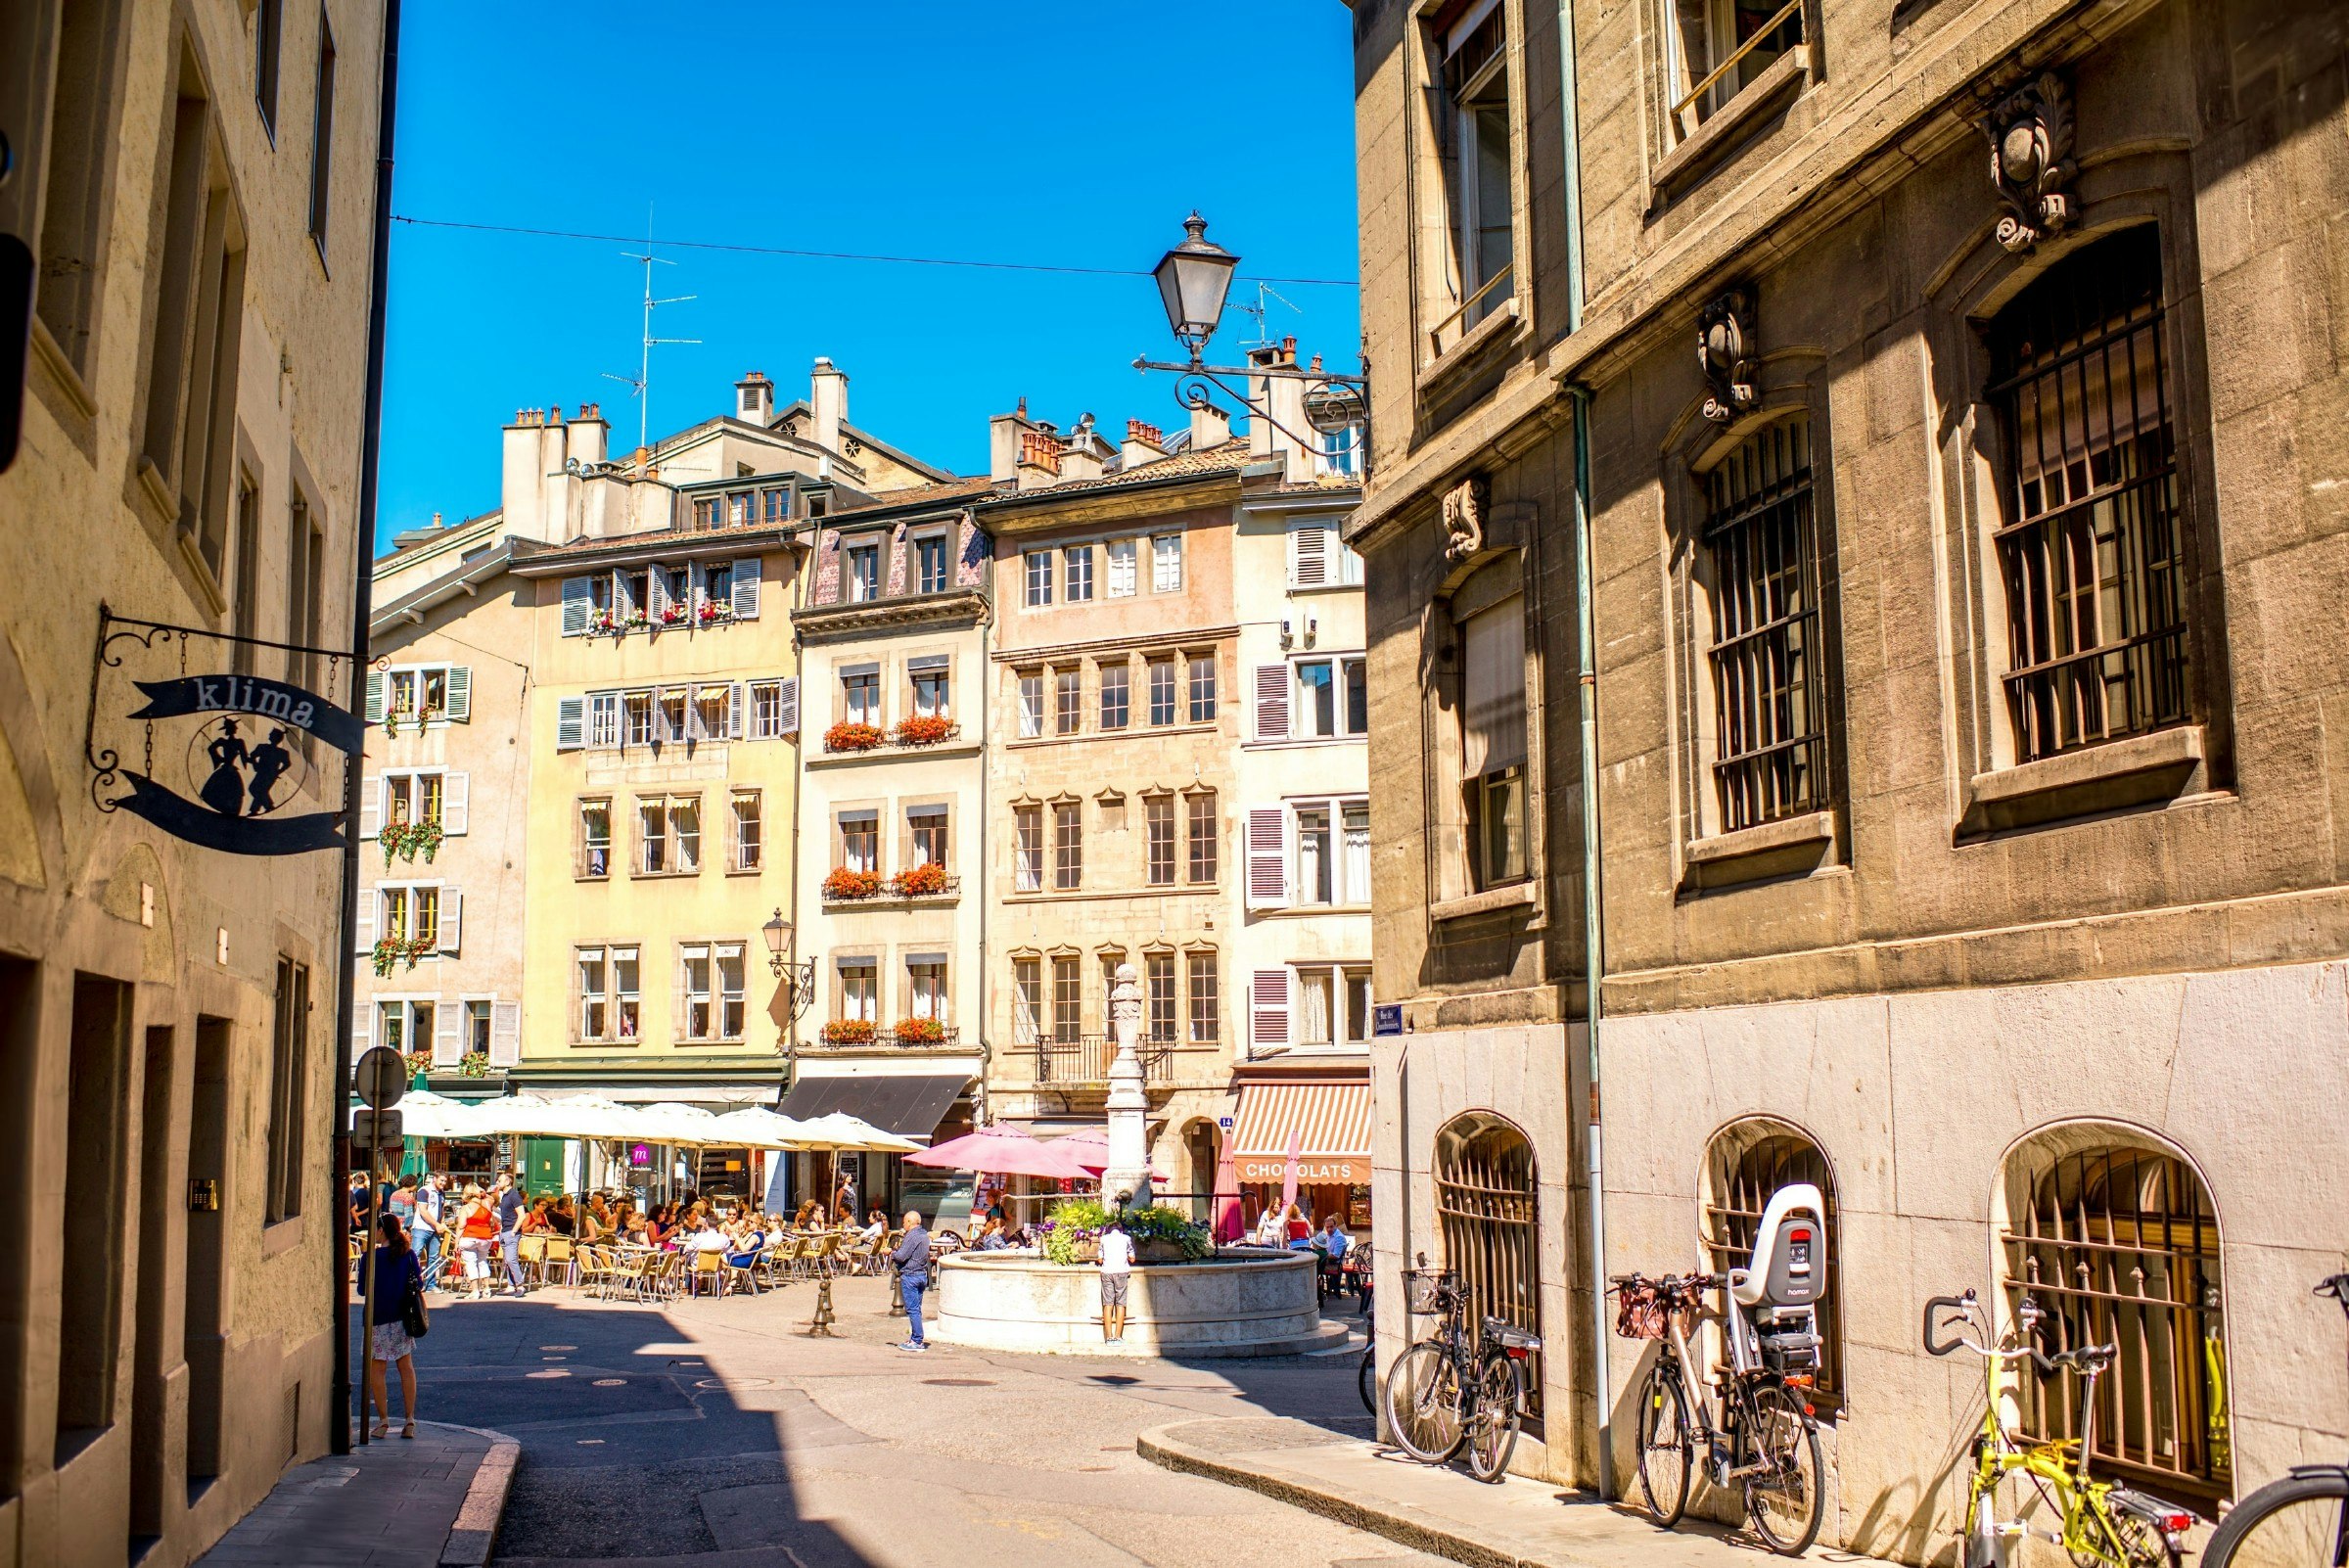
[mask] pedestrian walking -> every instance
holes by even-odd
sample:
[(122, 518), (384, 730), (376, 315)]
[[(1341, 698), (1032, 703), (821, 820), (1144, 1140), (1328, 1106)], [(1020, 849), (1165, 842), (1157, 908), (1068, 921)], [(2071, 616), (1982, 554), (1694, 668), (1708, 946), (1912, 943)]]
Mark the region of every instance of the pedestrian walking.
[(912, 1352), (927, 1351), (922, 1313), (923, 1296), (929, 1282), (931, 1259), (930, 1236), (918, 1212), (908, 1210), (903, 1217), (903, 1235), (890, 1259), (898, 1275), (900, 1290), (909, 1320), (909, 1338), (897, 1348)]
[(496, 1233), (497, 1220), (491, 1205), (479, 1186), (469, 1185), (464, 1192), (465, 1205), (458, 1225), (458, 1245), (464, 1268), (464, 1274), (473, 1295), (477, 1297), (486, 1294), (491, 1282), (490, 1252)]
[(1123, 1229), (1120, 1220), (1113, 1216), (1098, 1240), (1101, 1309), (1105, 1343), (1122, 1343), (1126, 1324), (1133, 1251), (1131, 1239)]
[(527, 1209), (527, 1195), (519, 1183), (513, 1183), (510, 1177), (500, 1176), (501, 1188), (496, 1199), (495, 1208), (508, 1293), (517, 1296), (526, 1295), (527, 1287), (519, 1248), (522, 1222)]
[(420, 1274), (427, 1290), (438, 1288), (443, 1252), (441, 1229), (434, 1207), (421, 1200), (430, 1189), (427, 1183), (418, 1189), (418, 1201), (411, 1206), (407, 1219), (407, 1228), (411, 1243), (417, 1255)]
[(399, 1436), (414, 1439), (418, 1383), (412, 1359), (415, 1344), (410, 1325), (422, 1327), (422, 1280), (418, 1259), (409, 1244), (407, 1228), (390, 1215), (382, 1217), (373, 1269), (373, 1292), (368, 1303), (369, 1342), (366, 1377), (377, 1417), (369, 1435), (379, 1439), (388, 1435), (387, 1365), (396, 1362), (403, 1398), (405, 1424)]

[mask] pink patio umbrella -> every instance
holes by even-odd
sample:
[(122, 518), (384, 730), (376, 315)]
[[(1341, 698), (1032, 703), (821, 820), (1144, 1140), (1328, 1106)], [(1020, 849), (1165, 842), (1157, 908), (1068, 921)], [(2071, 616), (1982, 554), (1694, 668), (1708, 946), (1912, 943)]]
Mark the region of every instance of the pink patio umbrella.
[(1246, 1225), (1236, 1175), (1236, 1141), (1229, 1133), (1221, 1138), (1214, 1190), (1214, 1237), (1220, 1244), (1240, 1241), (1246, 1235)]
[[(1108, 1137), (1107, 1129), (1085, 1129), (1048, 1140), (1044, 1146), (1066, 1151), (1073, 1156), (1087, 1177), (1098, 1178), (1108, 1166)], [(1151, 1178), (1154, 1183), (1165, 1183), (1168, 1179), (1164, 1174), (1152, 1169)]]
[(1301, 1133), (1292, 1127), (1288, 1135), (1281, 1206), (1284, 1227), (1280, 1240), (1285, 1245), (1289, 1239), (1285, 1226), (1286, 1216), (1290, 1207), (1296, 1203), (1299, 1190), (1298, 1164), (1302, 1149)]
[(906, 1164), (963, 1171), (1062, 1179), (1085, 1179), (1095, 1174), (1084, 1169), (1068, 1150), (1009, 1128), (987, 1128), (903, 1158)]

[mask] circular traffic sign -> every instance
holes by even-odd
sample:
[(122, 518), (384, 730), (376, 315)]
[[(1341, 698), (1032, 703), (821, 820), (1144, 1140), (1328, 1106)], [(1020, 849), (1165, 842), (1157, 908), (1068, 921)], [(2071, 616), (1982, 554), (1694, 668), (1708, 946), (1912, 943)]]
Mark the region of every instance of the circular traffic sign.
[(378, 1045), (361, 1054), (354, 1070), (354, 1088), (359, 1098), (371, 1109), (384, 1110), (397, 1103), (407, 1088), (409, 1071), (405, 1056), (391, 1047)]

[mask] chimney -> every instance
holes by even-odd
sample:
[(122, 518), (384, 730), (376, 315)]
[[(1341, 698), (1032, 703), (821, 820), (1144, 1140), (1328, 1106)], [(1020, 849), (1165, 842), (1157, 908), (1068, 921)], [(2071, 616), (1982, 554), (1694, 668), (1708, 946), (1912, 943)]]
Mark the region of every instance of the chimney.
[(1203, 452), (1224, 444), (1230, 438), (1229, 416), (1221, 409), (1211, 405), (1193, 406), (1191, 411), (1189, 451)]
[(437, 529), (444, 528), (443, 514), (437, 510), (432, 516), (432, 528)]
[(1093, 417), (1089, 412), (1082, 416), (1066, 440), (1059, 474), (1064, 481), (1099, 479), (1115, 449), (1097, 433)]
[(1021, 397), (1013, 413), (991, 416), (990, 422), (990, 478), (997, 483), (1017, 478), (1024, 435), (1035, 428), (1028, 416), (1026, 400)]
[(1049, 426), (1025, 431), (1022, 435), (1017, 465), (1018, 488), (1025, 490), (1054, 484), (1060, 480), (1065, 447)]
[(1159, 428), (1138, 420), (1128, 419), (1126, 437), (1121, 449), (1122, 470), (1129, 471), (1166, 458), (1165, 438)]
[(601, 464), (608, 459), (609, 423), (601, 416), (599, 403), (582, 403), (570, 427), (570, 454), (583, 465)]
[(1251, 455), (1278, 458), (1284, 465), (1284, 479), (1292, 483), (1312, 478), (1312, 455), (1301, 443), (1300, 437), (1308, 427), (1305, 405), (1305, 380), (1297, 374), (1296, 340), (1288, 336), (1278, 345), (1250, 349), (1251, 389), (1259, 405), (1271, 417), (1251, 417), (1249, 435)]
[(810, 409), (813, 440), (828, 452), (838, 454), (841, 450), (842, 431), (848, 420), (848, 376), (836, 369), (828, 357), (819, 356), (814, 363), (811, 375)]
[(774, 414), (772, 383), (761, 371), (752, 370), (736, 383), (737, 400), (736, 416), (742, 421), (763, 427), (770, 423)]
[(501, 476), (502, 532), (549, 543), (544, 522), (544, 491), (541, 415), (538, 410), (521, 409), (503, 430)]

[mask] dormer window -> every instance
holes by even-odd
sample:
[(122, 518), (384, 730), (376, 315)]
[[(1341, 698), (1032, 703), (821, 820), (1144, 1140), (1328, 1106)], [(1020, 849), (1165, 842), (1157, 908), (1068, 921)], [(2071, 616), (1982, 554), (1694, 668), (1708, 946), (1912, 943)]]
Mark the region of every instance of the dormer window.
[(941, 533), (921, 536), (915, 540), (917, 590), (926, 594), (944, 592), (948, 585), (949, 576), (947, 539)]
[(878, 541), (869, 539), (849, 545), (844, 551), (844, 568), (847, 595), (850, 602), (867, 602), (880, 597), (880, 547)]

